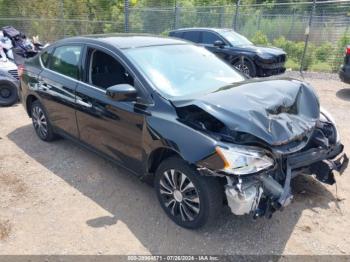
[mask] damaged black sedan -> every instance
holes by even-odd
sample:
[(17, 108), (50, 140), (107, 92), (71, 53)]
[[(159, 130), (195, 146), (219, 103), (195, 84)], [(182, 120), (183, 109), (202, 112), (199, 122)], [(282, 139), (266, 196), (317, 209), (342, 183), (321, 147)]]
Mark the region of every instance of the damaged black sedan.
[(320, 109), (319, 101), (313, 89), (308, 84), (292, 79), (266, 80), (248, 80), (239, 72), (207, 50), (180, 40), (146, 36), (128, 36), (100, 35), (65, 39), (49, 46), (39, 55), (26, 61), (21, 78), (21, 98), (39, 138), (45, 141), (52, 141), (58, 136), (69, 138), (128, 169), (143, 179), (152, 179), (160, 205), (171, 219), (180, 226), (188, 228), (198, 228), (216, 219), (220, 214), (220, 210), (226, 203), (236, 215), (248, 214), (255, 218), (264, 216), (270, 217), (273, 212), (290, 204), (293, 197), (290, 186), (291, 179), (300, 174), (314, 175), (320, 181), (330, 184), (335, 183), (333, 171), (343, 172), (348, 163), (333, 118), (324, 110)]

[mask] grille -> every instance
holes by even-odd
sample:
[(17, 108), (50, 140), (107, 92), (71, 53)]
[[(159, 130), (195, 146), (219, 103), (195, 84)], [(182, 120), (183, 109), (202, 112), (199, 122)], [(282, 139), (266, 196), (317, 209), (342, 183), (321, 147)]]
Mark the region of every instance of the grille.
[(8, 73), (10, 73), (14, 78), (19, 79), (18, 72), (17, 70), (9, 70)]

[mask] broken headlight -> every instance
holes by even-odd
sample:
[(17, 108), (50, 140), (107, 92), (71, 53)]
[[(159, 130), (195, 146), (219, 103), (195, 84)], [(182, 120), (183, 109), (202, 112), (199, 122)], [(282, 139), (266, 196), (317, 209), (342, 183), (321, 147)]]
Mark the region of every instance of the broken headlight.
[(244, 175), (249, 174), (256, 173), (260, 171), (268, 169), (274, 165), (274, 160), (267, 155), (265, 151), (254, 147), (238, 146), (230, 146), (228, 147), (216, 147), (216, 151), (221, 158), (225, 164), (223, 171), (230, 174), (237, 175)]
[(337, 128), (336, 123), (332, 115), (325, 109), (321, 107), (320, 110), (320, 120), (332, 123), (336, 131), (336, 143), (339, 143), (340, 141), (340, 136)]

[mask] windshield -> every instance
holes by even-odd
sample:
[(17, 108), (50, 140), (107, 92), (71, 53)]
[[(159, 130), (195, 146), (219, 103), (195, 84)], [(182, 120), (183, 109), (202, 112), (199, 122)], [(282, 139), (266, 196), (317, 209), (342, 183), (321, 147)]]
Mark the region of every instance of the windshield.
[(197, 94), (212, 92), (229, 84), (245, 80), (243, 76), (229, 65), (224, 62), (208, 51), (204, 48), (193, 45), (171, 45), (144, 47), (125, 50), (126, 54), (148, 78), (162, 95), (169, 99), (177, 100), (191, 97)]
[(227, 30), (225, 31), (221, 31), (220, 34), (228, 41), (234, 46), (238, 46), (253, 45), (247, 38), (231, 30)]

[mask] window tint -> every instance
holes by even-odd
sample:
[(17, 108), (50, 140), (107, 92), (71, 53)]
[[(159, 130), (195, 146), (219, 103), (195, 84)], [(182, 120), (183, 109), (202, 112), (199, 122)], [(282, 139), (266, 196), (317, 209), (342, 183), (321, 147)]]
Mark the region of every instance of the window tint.
[(43, 53), (42, 53), (40, 57), (42, 64), (46, 67), (48, 66), (49, 60), (51, 56), (52, 50), (53, 49), (48, 49), (50, 50), (47, 50)]
[(199, 38), (200, 32), (198, 31), (192, 31), (188, 32), (184, 32), (182, 36), (182, 38), (193, 42), (197, 43), (199, 42)]
[(82, 48), (81, 46), (63, 46), (56, 48), (52, 56), (51, 68), (50, 69), (62, 74), (73, 78), (78, 79), (79, 75), (79, 70), (78, 66), (81, 54)]
[(133, 85), (133, 79), (123, 66), (113, 57), (101, 51), (95, 49), (89, 48), (88, 53), (88, 61), (89, 65), (88, 80), (89, 84), (105, 89), (111, 86), (119, 84), (128, 84)]
[(211, 32), (203, 32), (202, 35), (202, 43), (205, 44), (214, 44), (215, 41), (220, 40), (222, 41), (222, 39), (218, 36), (215, 34)]

